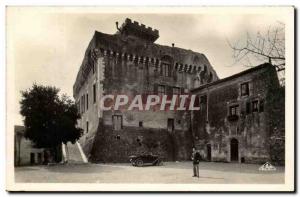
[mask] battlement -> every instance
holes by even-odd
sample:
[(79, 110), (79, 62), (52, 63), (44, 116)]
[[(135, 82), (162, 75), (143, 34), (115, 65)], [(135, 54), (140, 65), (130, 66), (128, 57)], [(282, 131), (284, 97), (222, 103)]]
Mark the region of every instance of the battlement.
[(124, 22), (119, 30), (120, 31), (122, 35), (129, 36), (127, 35), (132, 35), (141, 39), (153, 42), (159, 38), (159, 31), (150, 27), (146, 27), (144, 24), (140, 24), (136, 21), (131, 22), (133, 21), (132, 20), (128, 18), (126, 18), (125, 22)]

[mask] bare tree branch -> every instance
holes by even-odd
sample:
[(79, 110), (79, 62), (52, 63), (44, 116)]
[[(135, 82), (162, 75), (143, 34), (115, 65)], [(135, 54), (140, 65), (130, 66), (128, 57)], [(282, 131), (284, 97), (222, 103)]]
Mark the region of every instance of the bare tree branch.
[(285, 37), (284, 33), (285, 29), (283, 22), (279, 22), (275, 27), (269, 27), (266, 33), (257, 32), (253, 37), (248, 31), (246, 34), (246, 36), (243, 42), (239, 41), (233, 44), (227, 40), (229, 45), (233, 51), (233, 55), (232, 55), (235, 60), (235, 64), (239, 62), (243, 64), (246, 62), (246, 65), (249, 66), (249, 62), (251, 65), (252, 59), (262, 63), (267, 61), (272, 64), (276, 67), (278, 71), (285, 70)]
[(278, 21), (277, 25), (273, 27), (269, 25), (269, 27), (265, 33), (257, 32), (256, 35), (252, 35), (247, 31), (245, 38), (232, 43), (228, 39), (227, 42), (232, 50), (232, 55), (234, 62), (232, 65), (239, 63), (246, 67), (253, 67), (253, 61), (256, 65), (260, 62), (263, 63), (268, 62), (272, 64), (276, 68), (281, 85), (284, 85), (285, 81), (285, 27), (284, 23)]

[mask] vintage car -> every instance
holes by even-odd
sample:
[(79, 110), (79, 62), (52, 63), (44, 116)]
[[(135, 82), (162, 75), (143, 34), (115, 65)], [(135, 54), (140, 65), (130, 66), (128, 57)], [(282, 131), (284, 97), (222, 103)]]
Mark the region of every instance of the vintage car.
[(130, 159), (131, 164), (134, 166), (141, 167), (145, 165), (161, 165), (163, 164), (162, 160), (163, 159), (158, 157), (160, 156), (149, 154), (143, 154), (141, 155), (133, 155), (129, 157)]

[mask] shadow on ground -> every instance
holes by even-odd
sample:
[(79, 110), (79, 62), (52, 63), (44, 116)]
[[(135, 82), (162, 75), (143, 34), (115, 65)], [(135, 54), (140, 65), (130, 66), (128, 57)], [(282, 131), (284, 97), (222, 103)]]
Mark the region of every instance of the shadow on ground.
[(51, 172), (55, 172), (68, 173), (68, 172), (73, 173), (85, 173), (83, 174), (90, 173), (96, 173), (94, 172), (101, 173), (106, 173), (114, 171), (122, 170), (122, 168), (117, 166), (111, 166), (101, 167), (101, 165), (95, 164), (64, 164), (62, 168), (62, 165), (51, 166), (47, 166), (45, 169)]
[[(270, 173), (274, 174), (275, 173), (284, 173), (284, 171), (285, 171), (283, 166), (276, 166), (276, 171), (259, 171), (259, 167), (262, 165), (256, 164), (247, 164), (233, 163), (213, 162), (200, 162), (199, 167), (200, 170), (210, 170), (226, 172), (237, 172), (248, 173), (259, 174), (266, 173), (266, 174)], [(192, 167), (192, 162), (165, 162), (163, 166), (160, 167), (165, 168), (184, 169), (191, 169)]]

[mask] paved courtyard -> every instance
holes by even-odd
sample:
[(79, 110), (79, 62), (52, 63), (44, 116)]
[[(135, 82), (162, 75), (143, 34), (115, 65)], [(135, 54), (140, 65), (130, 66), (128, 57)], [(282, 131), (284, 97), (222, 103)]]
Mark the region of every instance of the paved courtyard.
[(251, 183), (255, 184), (272, 183), (276, 183), (280, 184), (284, 183), (284, 167), (277, 167), (277, 171), (268, 172), (264, 172), (257, 170), (261, 165), (249, 164), (227, 163), (201, 162), (199, 166), (200, 170), (200, 178), (192, 177), (192, 162), (165, 162), (163, 166), (156, 166), (134, 167), (129, 164), (71, 164), (47, 166), (37, 166), (17, 167), (15, 170), (15, 176), (16, 182), (22, 182), (41, 183), (45, 182), (50, 183), (224, 183)]

